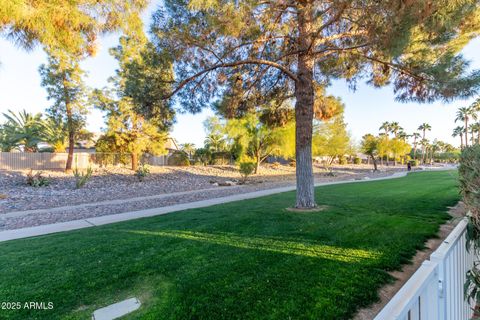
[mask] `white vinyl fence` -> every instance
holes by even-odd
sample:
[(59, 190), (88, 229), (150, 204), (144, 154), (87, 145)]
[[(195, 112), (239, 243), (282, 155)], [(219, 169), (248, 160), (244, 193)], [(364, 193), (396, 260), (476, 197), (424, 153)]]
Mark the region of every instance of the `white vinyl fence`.
[(466, 234), (467, 220), (465, 219), (459, 223), (442, 244), (430, 257), (430, 261), (425, 261), (422, 265), (392, 299), (375, 318), (375, 320), (469, 320), (473, 313), (473, 305), (469, 305), (465, 299), (463, 290), (466, 279), (466, 272), (473, 267), (473, 263), (477, 258), (473, 251), (466, 252)]
[[(68, 153), (37, 153), (15, 152), (0, 152), (0, 170), (26, 170), (30, 169), (37, 170), (60, 170), (65, 169)], [(80, 153), (74, 152), (73, 165), (74, 168), (85, 169), (89, 167), (123, 166), (130, 167), (130, 154), (88, 153)], [(154, 166), (164, 166), (168, 164), (168, 154), (161, 156), (145, 156), (141, 158), (141, 161)]]

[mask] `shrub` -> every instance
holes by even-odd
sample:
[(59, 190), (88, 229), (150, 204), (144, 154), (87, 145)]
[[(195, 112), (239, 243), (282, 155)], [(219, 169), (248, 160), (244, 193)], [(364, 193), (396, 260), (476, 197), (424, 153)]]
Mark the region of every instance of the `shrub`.
[(186, 153), (182, 151), (178, 151), (174, 153), (168, 158), (168, 164), (174, 166), (188, 166), (190, 165), (190, 161), (188, 156), (187, 153)]
[(358, 165), (362, 163), (362, 162), (361, 158), (357, 157), (355, 157), (353, 161), (354, 163), (354, 164)]
[(211, 157), (210, 164), (215, 165), (226, 165), (230, 164), (230, 161), (232, 157), (231, 153), (227, 152), (213, 152), (211, 155)]
[(239, 171), (242, 177), (243, 183), (245, 183), (250, 175), (254, 172), (256, 166), (254, 162), (246, 161), (242, 162), (240, 162), (239, 167)]
[(81, 188), (88, 182), (91, 177), (93, 173), (93, 169), (90, 167), (88, 167), (86, 172), (81, 172), (77, 169), (79, 168), (75, 168), (73, 172), (75, 178), (76, 186), (77, 189)]
[(144, 181), (145, 177), (147, 177), (150, 173), (150, 167), (146, 164), (140, 164), (140, 165), (136, 171), (136, 173), (135, 174), (140, 182)]
[(49, 179), (43, 176), (41, 171), (38, 172), (34, 174), (32, 169), (31, 169), (29, 173), (27, 173), (27, 177), (26, 181), (27, 185), (34, 187), (37, 187), (48, 186), (50, 183)]
[(208, 165), (210, 163), (212, 156), (212, 155), (209, 149), (205, 148), (200, 148), (195, 150), (194, 156), (195, 162), (199, 162), (204, 165)]
[[(469, 224), (467, 230), (467, 251), (472, 249), (477, 251), (480, 246), (480, 193), (477, 191), (480, 190), (480, 146), (478, 145), (464, 149), (460, 157), (459, 176), (459, 182), (460, 192), (464, 202), (469, 212), (468, 216)], [(478, 306), (480, 291), (480, 266), (478, 262), (474, 264), (473, 269), (468, 271), (466, 281), (464, 288), (466, 299), (475, 301)]]
[(294, 167), (296, 167), (296, 161), (297, 160), (293, 159), (289, 161), (289, 166)]
[(341, 165), (345, 165), (347, 164), (347, 160), (346, 157), (342, 156), (340, 157), (339, 158), (339, 164)]

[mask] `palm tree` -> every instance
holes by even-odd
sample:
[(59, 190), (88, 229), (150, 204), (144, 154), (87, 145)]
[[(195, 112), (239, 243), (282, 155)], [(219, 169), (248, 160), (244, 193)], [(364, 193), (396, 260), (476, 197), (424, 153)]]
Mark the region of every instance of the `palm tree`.
[(385, 135), (389, 135), (387, 134), (390, 133), (390, 124), (389, 122), (385, 122), (380, 126), (379, 130), (384, 130), (385, 134)]
[(191, 143), (185, 143), (180, 146), (182, 151), (183, 151), (188, 154), (191, 159), (193, 153), (195, 152), (196, 148), (195, 149), (195, 144)]
[(461, 140), (461, 148), (462, 150), (464, 146), (463, 141), (464, 128), (462, 126), (458, 126), (453, 130), (452, 137), (455, 137), (459, 136)]
[(472, 144), (479, 144), (480, 142), (480, 123), (477, 122), (470, 125), (469, 128), (471, 134), (471, 138)]
[(468, 128), (469, 128), (468, 124), (470, 119), (472, 119), (476, 120), (477, 118), (475, 108), (471, 107), (461, 107), (457, 110), (455, 122), (460, 121), (464, 122), (464, 126), (465, 130), (464, 132), (465, 136), (465, 146), (468, 147)]
[(10, 110), (2, 115), (8, 120), (3, 126), (3, 133), (7, 140), (11, 142), (16, 147), (23, 146), (24, 152), (34, 152), (38, 151), (38, 143), (42, 141), (41, 132), (42, 123), (41, 114), (37, 114), (33, 115), (25, 110), (21, 111), (16, 114)]
[(427, 155), (429, 148), (430, 145), (428, 140), (427, 139), (423, 139), (420, 142), (421, 147), (422, 145), (422, 163), (425, 164), (427, 160)]
[[(391, 122), (389, 125), (389, 131), (393, 134), (395, 141), (398, 137), (399, 133), (401, 133), (403, 130), (402, 126), (401, 128), (398, 122)], [(397, 156), (395, 150), (393, 153), (394, 162), (394, 166), (396, 166), (396, 160)]]
[(400, 123), (396, 122), (391, 122), (389, 125), (389, 130), (392, 134), (393, 133), (394, 138), (397, 138), (399, 133), (404, 129), (398, 124)]
[(224, 151), (225, 147), (225, 140), (221, 135), (212, 133), (206, 137), (204, 143), (206, 148), (214, 152)]
[[(428, 123), (424, 123), (420, 125), (417, 130), (423, 131), (422, 132), (422, 141), (425, 140), (426, 140), (426, 131), (431, 131), (431, 125), (428, 124)], [(424, 144), (422, 144), (422, 161), (424, 164), (426, 160), (425, 156), (425, 152), (426, 152)]]
[(420, 133), (416, 132), (415, 132), (411, 135), (414, 139), (413, 146), (414, 146), (413, 155), (414, 160), (416, 160), (416, 154), (418, 141), (417, 140), (421, 137)]
[(67, 128), (65, 123), (60, 119), (56, 119), (49, 117), (46, 121), (42, 121), (41, 128), (41, 136), (44, 141), (49, 143), (55, 152), (66, 152), (66, 141), (68, 134)]

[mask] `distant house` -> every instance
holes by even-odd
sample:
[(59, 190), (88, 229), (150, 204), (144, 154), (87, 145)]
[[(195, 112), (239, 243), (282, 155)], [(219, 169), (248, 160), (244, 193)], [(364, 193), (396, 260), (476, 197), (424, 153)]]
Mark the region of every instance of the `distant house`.
[(168, 152), (168, 154), (172, 154), (179, 150), (180, 150), (177, 143), (174, 138), (170, 137), (167, 137), (165, 144), (165, 148)]

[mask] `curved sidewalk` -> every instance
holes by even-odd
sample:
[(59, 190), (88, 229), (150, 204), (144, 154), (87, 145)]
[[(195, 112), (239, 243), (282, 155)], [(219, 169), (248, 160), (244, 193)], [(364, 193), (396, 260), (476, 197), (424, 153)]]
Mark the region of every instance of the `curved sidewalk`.
[[(256, 198), (284, 192), (294, 191), (297, 188), (294, 186), (270, 189), (258, 191), (199, 201), (192, 202), (157, 208), (148, 209), (102, 216), (59, 223), (42, 225), (38, 226), (19, 229), (8, 230), (0, 232), (0, 242), (37, 236), (92, 227), (97, 226), (142, 218), (156, 216), (183, 210), (207, 207), (220, 204)], [(380, 178), (351, 181), (342, 181), (322, 183), (315, 184), (315, 187), (330, 185), (375, 181), (405, 177), (408, 172), (398, 172), (389, 176)]]

